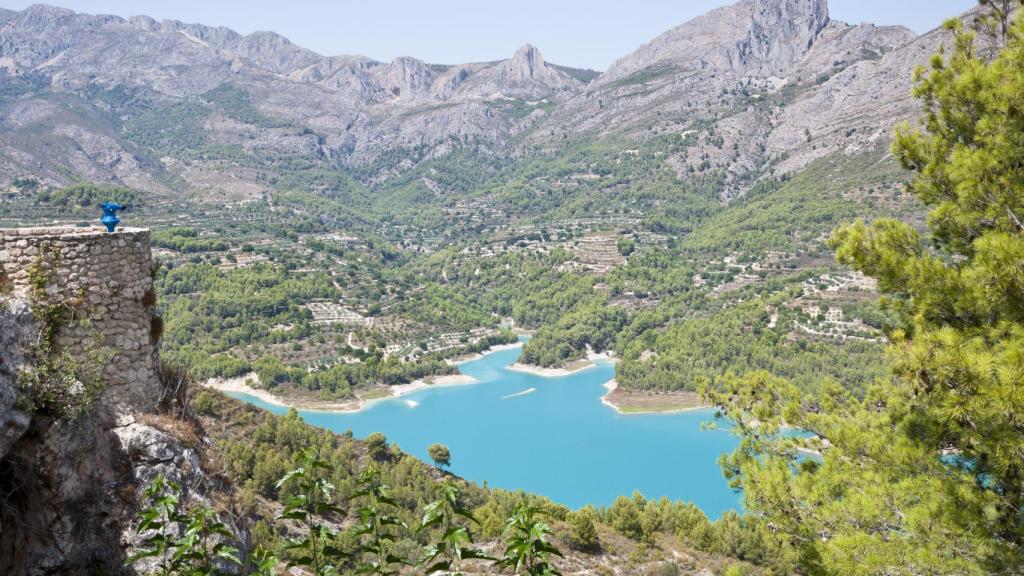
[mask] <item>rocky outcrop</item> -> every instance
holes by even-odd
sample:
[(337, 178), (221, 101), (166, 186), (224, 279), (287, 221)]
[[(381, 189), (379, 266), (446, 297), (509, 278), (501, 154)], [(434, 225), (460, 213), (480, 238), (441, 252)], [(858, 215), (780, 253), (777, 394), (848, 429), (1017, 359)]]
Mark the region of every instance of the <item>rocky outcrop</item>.
[[(912, 97), (914, 70), (951, 41), (951, 36), (947, 30), (940, 28), (912, 40), (906, 31), (862, 25), (842, 32), (842, 36), (828, 43), (832, 50), (809, 54), (810, 70), (820, 71), (826, 61), (841, 63), (828, 71), (819, 73), (816, 89), (808, 91), (781, 110), (766, 141), (767, 153), (786, 157), (777, 168), (780, 172), (795, 172), (816, 159), (837, 151), (853, 154), (876, 149), (884, 149), (889, 140), (892, 127), (899, 122), (911, 120), (919, 115), (920, 103)], [(882, 48), (872, 57), (841, 61), (839, 54), (851, 55), (855, 47), (873, 46)], [(909, 40), (889, 49), (884, 48), (902, 40)], [(846, 36), (861, 36), (854, 40)]]
[(129, 413), (118, 412), (103, 404), (97, 404), (92, 411), (75, 421), (63, 421), (35, 416), (22, 436), (0, 459), (0, 572), (12, 576), (30, 576), (56, 574), (135, 574), (123, 565), (137, 541), (133, 526), (144, 488), (159, 474), (175, 482), (192, 498), (205, 501), (203, 495), (211, 492), (212, 486), (203, 470), (199, 453), (177, 438), (139, 420)]
[(555, 98), (566, 93), (573, 93), (582, 87), (582, 83), (565, 73), (546, 63), (542, 54), (536, 47), (526, 44), (517, 50), (512, 58), (498, 63), (480, 71), (466, 81), (460, 89), (456, 91), (456, 96), (467, 97), (492, 97), (499, 96), (534, 100), (544, 98)]
[(836, 21), (830, 21), (800, 62), (794, 67), (795, 75), (791, 80), (796, 84), (806, 84), (819, 82), (858, 62), (878, 60), (887, 54), (914, 41), (918, 36), (909, 29), (899, 26), (877, 26), (870, 24), (852, 25)]
[(135, 486), (128, 454), (120, 447), (118, 439), (111, 431), (112, 415), (99, 408), (74, 422), (62, 422), (43, 417), (33, 418), (30, 428), (0, 461), (0, 481), (4, 486), (0, 517), (0, 573), (15, 575), (70, 574), (95, 572), (120, 573), (126, 554), (120, 543), (121, 536), (135, 510)]
[(433, 95), (432, 85), (437, 75), (424, 62), (410, 57), (403, 57), (394, 59), (387, 68), (387, 73), (383, 82), (384, 89), (392, 96), (396, 98), (417, 99), (430, 99)]
[(101, 404), (78, 420), (61, 422), (45, 416), (29, 414), (18, 409), (25, 393), (17, 386), (17, 374), (29, 361), (26, 353), (38, 336), (28, 302), (8, 294), (0, 297), (0, 573), (14, 576), (44, 574), (68, 574), (104, 570), (114, 574), (121, 572), (124, 554), (119, 542), (121, 533), (134, 509), (132, 474), (127, 453), (119, 448), (120, 442), (110, 431), (115, 418)]
[(180, 440), (158, 429), (140, 422), (131, 414), (123, 414), (112, 431), (122, 448), (131, 458), (134, 479), (138, 485), (147, 485), (159, 475), (188, 489), (194, 489), (205, 480), (200, 456), (197, 450), (183, 445)]

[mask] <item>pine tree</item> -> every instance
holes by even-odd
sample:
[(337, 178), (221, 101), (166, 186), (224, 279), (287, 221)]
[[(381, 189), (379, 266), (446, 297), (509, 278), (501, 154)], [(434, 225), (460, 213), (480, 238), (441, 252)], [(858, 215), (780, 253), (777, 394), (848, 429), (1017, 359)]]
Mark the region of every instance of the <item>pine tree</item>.
[(595, 521), (596, 517), (596, 511), (591, 507), (585, 507), (578, 511), (571, 514), (569, 518), (569, 523), (571, 528), (570, 539), (572, 545), (575, 549), (585, 551), (592, 551), (599, 548), (599, 537)]
[(451, 456), (449, 448), (443, 444), (437, 443), (429, 445), (428, 449), (428, 455), (434, 463), (435, 467), (449, 467), (451, 464)]
[[(950, 49), (934, 56), (928, 69), (918, 70), (915, 95), (925, 106), (922, 128), (898, 127), (892, 152), (916, 176), (910, 191), (929, 208), (927, 236), (892, 218), (840, 227), (830, 240), (839, 261), (878, 280), (884, 303), (902, 322), (889, 334), (892, 377), (872, 385), (862, 399), (830, 383), (813, 399), (799, 393), (792, 384), (764, 373), (725, 378), (704, 390), (736, 423), (742, 437), (740, 449), (722, 461), (728, 478), (744, 489), (745, 507), (785, 534), (800, 551), (804, 572), (815, 574), (1012, 574), (1024, 565), (1024, 291), (1024, 24), (1019, 18), (993, 39), (1003, 47), (990, 57), (980, 52), (981, 42), (957, 20), (945, 24), (953, 39)], [(814, 433), (813, 440), (778, 433), (786, 423)], [(800, 456), (809, 447), (820, 451), (820, 458)]]

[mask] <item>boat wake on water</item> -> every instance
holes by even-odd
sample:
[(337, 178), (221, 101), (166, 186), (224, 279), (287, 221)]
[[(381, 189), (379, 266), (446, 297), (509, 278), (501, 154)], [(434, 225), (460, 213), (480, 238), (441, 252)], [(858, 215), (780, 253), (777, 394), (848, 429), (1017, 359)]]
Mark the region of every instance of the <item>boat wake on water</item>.
[(536, 391), (536, 388), (532, 387), (527, 389), (520, 392), (508, 395), (501, 397), (502, 400), (504, 400), (524, 396), (530, 394)]

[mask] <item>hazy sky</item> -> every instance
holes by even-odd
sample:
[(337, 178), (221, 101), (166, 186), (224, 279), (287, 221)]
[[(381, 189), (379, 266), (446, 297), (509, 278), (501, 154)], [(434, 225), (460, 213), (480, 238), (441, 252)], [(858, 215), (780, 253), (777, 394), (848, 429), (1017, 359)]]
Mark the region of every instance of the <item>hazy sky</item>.
[[(498, 60), (510, 56), (519, 45), (529, 42), (537, 46), (549, 62), (601, 70), (663, 31), (732, 0), (515, 0), (508, 2), (466, 0), (48, 0), (53, 4), (84, 12), (127, 16), (139, 14), (229, 27), (245, 34), (259, 29), (279, 32), (298, 44), (326, 55), (359, 54), (386, 61), (398, 56), (413, 56), (434, 63), (457, 63)], [(830, 0), (831, 18), (856, 23), (901, 24), (921, 33), (976, 4), (976, 0)], [(21, 0), (0, 0), (0, 8), (21, 9), (37, 2)]]

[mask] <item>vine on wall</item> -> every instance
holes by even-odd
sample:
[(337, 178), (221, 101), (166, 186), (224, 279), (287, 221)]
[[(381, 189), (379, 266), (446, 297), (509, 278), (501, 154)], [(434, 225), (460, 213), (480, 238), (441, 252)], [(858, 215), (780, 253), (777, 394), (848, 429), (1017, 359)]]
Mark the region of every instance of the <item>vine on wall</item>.
[(51, 296), (46, 289), (52, 284), (60, 255), (55, 246), (41, 245), (36, 259), (27, 270), (29, 285), (28, 297), (37, 335), (26, 355), (27, 366), (19, 372), (18, 385), (22, 393), (19, 398), (19, 409), (28, 413), (43, 414), (59, 419), (75, 420), (87, 411), (102, 392), (103, 385), (98, 369), (109, 352), (98, 346), (88, 347), (83, 354), (76, 355), (60, 347), (58, 337), (62, 326), (76, 322), (83, 326), (88, 324), (88, 314), (78, 318), (73, 312), (85, 301), (82, 294), (69, 298)]

